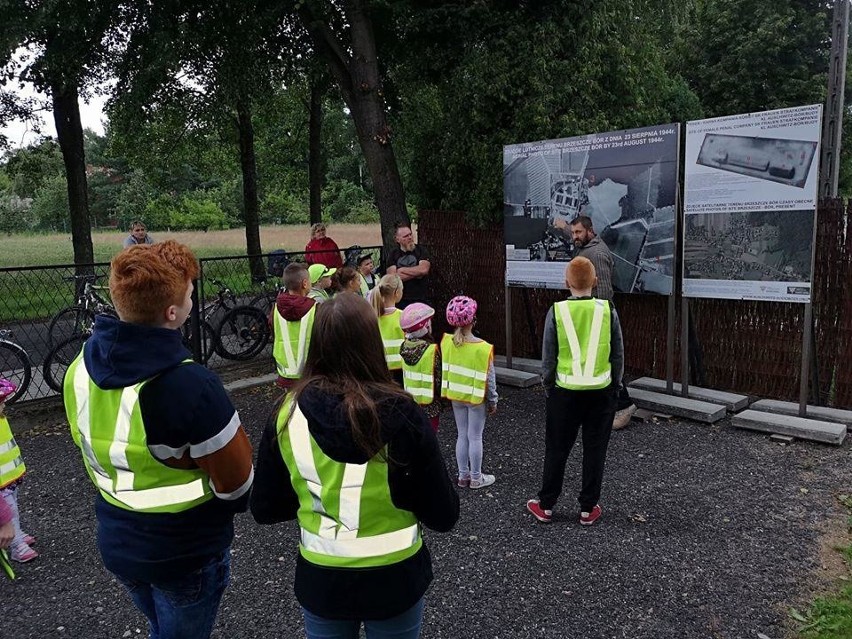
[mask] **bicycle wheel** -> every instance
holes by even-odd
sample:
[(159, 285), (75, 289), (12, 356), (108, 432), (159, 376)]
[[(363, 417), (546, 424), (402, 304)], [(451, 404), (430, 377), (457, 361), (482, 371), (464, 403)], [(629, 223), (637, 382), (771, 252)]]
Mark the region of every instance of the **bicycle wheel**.
[(84, 344), (89, 337), (89, 332), (70, 336), (61, 342), (49, 352), (42, 365), (42, 370), (45, 381), (50, 388), (58, 393), (62, 393), (64, 380), (67, 369), (79, 354)]
[(260, 309), (250, 306), (238, 306), (228, 311), (217, 329), (214, 349), (217, 354), (226, 359), (237, 360), (245, 360), (250, 359), (259, 353), (265, 346), (268, 340), (269, 332), (267, 317)]
[(268, 317), (270, 314), (276, 301), (278, 295), (278, 291), (269, 291), (258, 295), (250, 301), (249, 306), (250, 306), (260, 309)]
[(49, 344), (52, 349), (72, 336), (86, 333), (90, 333), (94, 324), (95, 316), (94, 312), (82, 306), (72, 306), (59, 311), (52, 319), (49, 326)]
[(21, 398), (26, 392), (30, 383), (32, 375), (31, 363), (25, 350), (17, 344), (6, 340), (0, 340), (0, 378), (4, 378), (16, 385), (17, 389), (14, 393), (6, 398), (7, 403), (12, 404)]

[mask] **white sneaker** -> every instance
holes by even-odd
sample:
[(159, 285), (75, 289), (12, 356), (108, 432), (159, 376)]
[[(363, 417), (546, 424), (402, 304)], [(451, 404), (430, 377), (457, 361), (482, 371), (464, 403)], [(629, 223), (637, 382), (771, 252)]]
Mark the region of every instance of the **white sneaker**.
[(480, 489), (491, 485), (495, 483), (496, 479), (494, 475), (487, 474), (483, 473), (479, 480), (471, 479), (469, 487), (472, 489)]
[(627, 426), (637, 409), (635, 405), (631, 404), (630, 406), (616, 412), (612, 426), (613, 430), (620, 430)]

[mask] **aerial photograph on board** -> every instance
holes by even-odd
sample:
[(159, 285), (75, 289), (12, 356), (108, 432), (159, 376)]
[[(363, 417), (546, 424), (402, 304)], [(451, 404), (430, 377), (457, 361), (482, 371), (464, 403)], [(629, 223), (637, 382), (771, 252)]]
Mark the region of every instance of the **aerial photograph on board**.
[(671, 294), (674, 273), (676, 194), (678, 151), (678, 125), (670, 124), (651, 127), (515, 145), (504, 146), (504, 227), (507, 255), (507, 283), (513, 286), (563, 287), (564, 263), (575, 255), (569, 223), (582, 214), (591, 218), (596, 232), (614, 254), (613, 284), (616, 291)]
[(697, 214), (686, 216), (684, 247), (684, 277), (692, 279), (768, 281), (783, 282), (809, 282), (810, 278), (814, 211), (758, 211), (760, 212)]
[(707, 133), (697, 159), (698, 164), (803, 188), (805, 186), (818, 142)]

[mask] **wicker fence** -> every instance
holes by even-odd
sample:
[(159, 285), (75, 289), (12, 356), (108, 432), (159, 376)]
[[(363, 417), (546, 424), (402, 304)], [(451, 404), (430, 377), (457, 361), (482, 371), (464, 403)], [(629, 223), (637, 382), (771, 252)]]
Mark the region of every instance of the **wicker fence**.
[[(785, 400), (798, 400), (804, 305), (794, 304), (724, 300), (691, 300), (690, 311), (697, 348), (692, 347), (692, 374), (703, 373), (697, 381), (708, 387)], [(483, 337), (494, 343), (499, 353), (505, 349), (505, 309), (504, 288), (505, 254), (502, 224), (481, 228), (467, 225), (461, 212), (420, 211), (418, 240), (430, 246), (433, 257), (432, 295), (440, 309), (452, 296), (463, 292), (476, 298), (480, 305), (478, 328)], [(820, 404), (852, 408), (852, 293), (852, 231), (849, 212), (841, 200), (823, 200), (819, 207), (814, 296), (816, 369)], [(619, 312), (624, 333), (627, 373), (665, 378), (666, 356), (667, 298), (661, 296), (616, 294), (615, 304)], [(550, 305), (565, 295), (559, 291), (514, 288), (509, 290), (512, 297), (513, 355), (539, 358), (544, 317)], [(675, 377), (680, 379), (679, 329), (675, 338)]]

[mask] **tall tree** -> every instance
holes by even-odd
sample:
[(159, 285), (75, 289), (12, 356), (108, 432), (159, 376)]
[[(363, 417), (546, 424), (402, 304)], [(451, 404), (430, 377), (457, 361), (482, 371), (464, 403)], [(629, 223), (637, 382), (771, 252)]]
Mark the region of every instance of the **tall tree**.
[[(214, 0), (210, 2), (140, 5), (131, 23), (130, 45), (121, 65), (120, 98), (110, 107), (124, 134), (133, 137), (134, 128), (155, 126), (164, 116), (183, 130), (179, 137), (218, 130), (223, 139), (235, 141), (242, 175), (243, 207), (247, 254), (262, 254), (259, 229), (259, 196), (253, 113), (257, 97), (269, 94), (285, 66), (283, 62), (288, 37), (275, 5), (256, 1), (235, 3), (230, 0)], [(253, 271), (262, 271), (262, 261), (253, 260)]]
[(404, 190), (392, 142), (392, 133), (387, 117), (382, 78), (369, 3), (365, 0), (343, 0), (336, 2), (321, 0), (303, 0), (296, 3), (296, 9), (317, 51), (326, 61), (354, 121), (358, 138), (372, 182), (376, 204), (379, 211), (385, 247), (392, 247), (395, 223), (408, 220)]
[[(88, 91), (102, 79), (106, 61), (113, 50), (121, 45), (114, 28), (119, 8), (117, 3), (80, 0), (21, 2), (2, 0), (0, 4), (0, 61), (6, 77), (16, 76), (22, 80), (32, 82), (36, 89), (48, 95), (51, 102), (58, 141), (63, 157), (67, 182), (74, 260), (76, 264), (88, 264), (94, 261), (89, 213), (83, 131), (79, 111), (79, 99), (87, 97)], [(21, 57), (17, 56), (22, 48), (28, 51)]]

